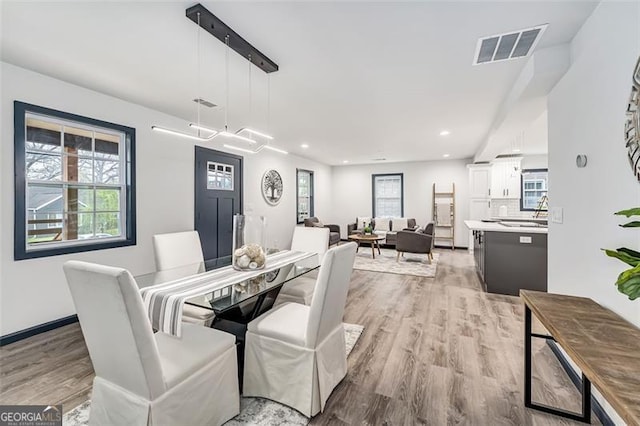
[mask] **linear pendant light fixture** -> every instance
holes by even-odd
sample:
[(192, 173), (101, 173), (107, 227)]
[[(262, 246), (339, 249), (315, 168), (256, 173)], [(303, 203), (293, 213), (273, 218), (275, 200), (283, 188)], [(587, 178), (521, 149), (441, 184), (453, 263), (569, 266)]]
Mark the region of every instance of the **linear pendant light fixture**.
[[(225, 56), (225, 80), (226, 87), (225, 124), (223, 130), (217, 130), (200, 124), (200, 105), (198, 101), (197, 122), (188, 124), (190, 128), (197, 130), (196, 135), (152, 125), (153, 130), (202, 142), (208, 142), (220, 136), (244, 142), (253, 145), (254, 149), (243, 148), (232, 145), (224, 144), (225, 148), (251, 153), (258, 153), (264, 148), (284, 154), (289, 153), (281, 149), (268, 145), (268, 141), (273, 140), (273, 137), (263, 132), (247, 127), (241, 128), (235, 132), (229, 131), (228, 122), (229, 98), (229, 52), (230, 48), (249, 60), (249, 100), (251, 117), (251, 64), (255, 65), (267, 73), (278, 71), (278, 65), (254, 47), (208, 10), (201, 3), (186, 9), (186, 16), (198, 25), (197, 54), (197, 83), (199, 92), (200, 74), (200, 29), (203, 29), (224, 43), (226, 47)], [(267, 140), (259, 144), (254, 138), (261, 138)], [(204, 136), (201, 132), (205, 132), (209, 134)], [(240, 133), (246, 133), (246, 136)]]
[[(218, 132), (214, 130), (208, 129), (211, 134), (206, 137), (202, 137), (200, 133), (201, 127), (200, 129), (200, 113), (201, 103), (197, 101), (197, 118), (198, 126), (191, 126), (198, 130), (197, 134), (195, 135), (174, 130), (158, 126), (151, 126), (151, 129), (156, 131), (165, 133), (202, 142), (206, 142), (212, 140)], [(200, 31), (200, 25), (197, 31), (196, 50), (196, 77), (197, 95), (196, 99), (200, 99)], [(200, 23), (200, 14), (198, 11), (196, 18), (197, 22)]]

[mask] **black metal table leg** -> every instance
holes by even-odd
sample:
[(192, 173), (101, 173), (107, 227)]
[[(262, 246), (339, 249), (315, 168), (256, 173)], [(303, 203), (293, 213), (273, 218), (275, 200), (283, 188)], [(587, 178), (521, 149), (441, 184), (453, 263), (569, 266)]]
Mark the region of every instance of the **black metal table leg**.
[(524, 358), (525, 364), (524, 397), (525, 406), (529, 408), (586, 423), (591, 423), (591, 381), (582, 373), (582, 413), (576, 413), (537, 403), (532, 401), (532, 349), (531, 340), (533, 337), (551, 340), (556, 340), (551, 336), (532, 333), (532, 313), (529, 307), (525, 304)]

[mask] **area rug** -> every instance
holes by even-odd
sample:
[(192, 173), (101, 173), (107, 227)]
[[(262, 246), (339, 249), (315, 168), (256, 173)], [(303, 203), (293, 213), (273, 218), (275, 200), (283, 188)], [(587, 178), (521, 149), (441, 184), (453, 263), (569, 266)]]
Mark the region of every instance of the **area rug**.
[[(308, 425), (309, 419), (297, 411), (293, 409), (273, 401), (261, 398), (245, 397), (241, 397), (240, 410), (240, 414), (229, 421), (224, 425), (233, 426), (247, 425), (258, 426), (280, 426), (289, 425), (294, 426), (301, 425)], [(90, 399), (63, 415), (63, 426), (88, 426), (90, 403)], [(347, 357), (350, 354), (363, 331), (364, 327), (360, 325), (344, 323)]]
[(430, 265), (426, 254), (417, 254), (405, 253), (403, 257), (396, 261), (397, 252), (392, 249), (381, 249), (381, 255), (376, 251), (375, 260), (372, 256), (371, 249), (364, 246), (359, 248), (354, 265), (354, 269), (379, 272), (434, 278), (436, 274), (436, 270), (439, 257), (438, 253), (433, 253), (433, 260)]

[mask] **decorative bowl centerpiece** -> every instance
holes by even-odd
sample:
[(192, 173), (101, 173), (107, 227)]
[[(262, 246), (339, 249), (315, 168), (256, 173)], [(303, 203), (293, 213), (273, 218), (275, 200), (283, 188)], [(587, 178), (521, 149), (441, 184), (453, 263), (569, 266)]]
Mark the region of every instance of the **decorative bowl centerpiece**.
[(234, 269), (239, 270), (250, 270), (263, 269), (266, 264), (266, 254), (264, 249), (264, 245), (266, 219), (262, 216), (235, 215), (233, 222), (233, 245), (232, 264)]

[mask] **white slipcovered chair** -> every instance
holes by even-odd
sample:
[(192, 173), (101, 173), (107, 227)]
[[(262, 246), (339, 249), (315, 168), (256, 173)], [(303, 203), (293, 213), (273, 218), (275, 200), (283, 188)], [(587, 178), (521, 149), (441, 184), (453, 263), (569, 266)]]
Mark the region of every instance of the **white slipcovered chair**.
[[(318, 255), (297, 263), (297, 265), (312, 267), (321, 264), (329, 244), (330, 233), (328, 228), (295, 227), (291, 245), (291, 250), (317, 253)], [(275, 306), (288, 302), (301, 303), (299, 304), (310, 305), (316, 283), (316, 278), (309, 276), (301, 276), (284, 284), (275, 302)]]
[(89, 425), (220, 425), (239, 413), (239, 396), (235, 337), (230, 334), (192, 324), (183, 324), (182, 335), (179, 339), (160, 332), (154, 335), (135, 281), (128, 270), (76, 261), (69, 261), (64, 264), (64, 270), (96, 376), (94, 377)]
[[(158, 234), (153, 236), (153, 241), (156, 265), (158, 271), (162, 271), (187, 265), (193, 265), (204, 262), (204, 258), (201, 246), (199, 235), (197, 231), (187, 231), (174, 233)], [(214, 318), (214, 314), (212, 310), (185, 303), (183, 310), (183, 321), (185, 322), (209, 326)]]
[(243, 392), (245, 396), (264, 397), (294, 408), (306, 416), (312, 417), (324, 409), (326, 402), (336, 385), (345, 377), (347, 370), (344, 329), (342, 322), (348, 289), (356, 251), (356, 243), (350, 243), (330, 249), (326, 254), (320, 269), (314, 295), (310, 306), (294, 303), (285, 303), (262, 315), (249, 323), (246, 335)]

